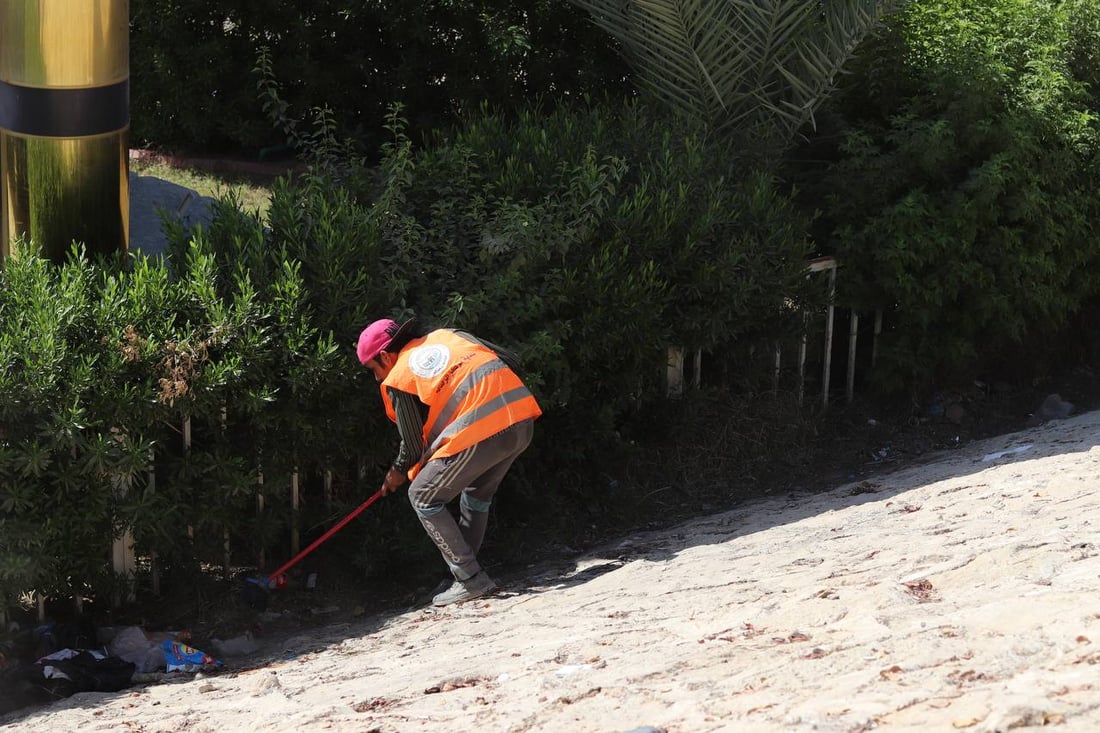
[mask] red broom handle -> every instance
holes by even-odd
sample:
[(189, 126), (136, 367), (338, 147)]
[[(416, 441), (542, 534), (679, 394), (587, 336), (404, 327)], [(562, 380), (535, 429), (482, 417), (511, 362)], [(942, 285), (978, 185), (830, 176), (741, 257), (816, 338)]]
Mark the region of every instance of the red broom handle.
[(383, 489), (380, 488), (367, 500), (294, 557), (269, 575), (267, 579), (269, 584), (293, 566), (312, 551), (364, 511), (376, 501), (383, 496)]

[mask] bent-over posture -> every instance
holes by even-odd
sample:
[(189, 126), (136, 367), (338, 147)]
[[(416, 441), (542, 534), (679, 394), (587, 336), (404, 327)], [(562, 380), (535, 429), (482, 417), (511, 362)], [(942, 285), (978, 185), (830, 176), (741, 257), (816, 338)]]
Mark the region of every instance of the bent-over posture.
[[(450, 588), (434, 596), (434, 605), (446, 605), (483, 596), (497, 587), (476, 558), (485, 534), (492, 499), (515, 459), (530, 445), (534, 421), (542, 413), (535, 399), (513, 368), (519, 365), (514, 354), (463, 331), (440, 329), (420, 334), (413, 319), (401, 325), (387, 318), (371, 323), (360, 335), (357, 351), (359, 361), (370, 369), (378, 381), (387, 416), (396, 424), (401, 441), (397, 455), (383, 480), (382, 493), (392, 493), (409, 478), (409, 500), (426, 532), (438, 548), (454, 579)], [(446, 505), (459, 497), (459, 518), (457, 523)]]

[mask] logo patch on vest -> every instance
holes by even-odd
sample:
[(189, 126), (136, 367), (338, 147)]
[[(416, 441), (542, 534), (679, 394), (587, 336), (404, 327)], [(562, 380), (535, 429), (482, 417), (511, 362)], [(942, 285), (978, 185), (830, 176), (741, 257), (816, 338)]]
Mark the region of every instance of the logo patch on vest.
[(409, 359), (409, 367), (416, 376), (423, 378), (433, 378), (439, 376), (446, 368), (450, 360), (450, 351), (445, 345), (433, 344), (419, 347), (413, 350)]

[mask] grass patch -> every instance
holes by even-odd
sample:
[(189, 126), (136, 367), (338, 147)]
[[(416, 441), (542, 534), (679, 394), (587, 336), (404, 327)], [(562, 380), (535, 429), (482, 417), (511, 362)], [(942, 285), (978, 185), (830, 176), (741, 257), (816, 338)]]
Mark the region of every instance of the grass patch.
[(139, 175), (155, 177), (193, 190), (200, 195), (219, 199), (231, 193), (235, 195), (241, 209), (247, 212), (257, 212), (265, 222), (270, 202), (271, 186), (278, 174), (274, 172), (268, 173), (230, 172), (222, 170), (209, 170), (204, 166), (175, 162), (153, 156), (143, 157), (132, 157), (130, 161), (130, 172)]

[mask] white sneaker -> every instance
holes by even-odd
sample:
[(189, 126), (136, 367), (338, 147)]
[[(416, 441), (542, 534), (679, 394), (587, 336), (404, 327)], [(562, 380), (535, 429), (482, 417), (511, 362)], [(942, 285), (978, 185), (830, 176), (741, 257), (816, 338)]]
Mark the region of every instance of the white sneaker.
[(481, 597), (491, 592), (497, 588), (496, 583), (490, 578), (486, 572), (482, 571), (471, 578), (464, 581), (455, 580), (449, 589), (433, 597), (433, 605), (442, 606), (466, 601)]
[(416, 603), (419, 605), (431, 604), (435, 596), (439, 595), (448, 590), (454, 582), (453, 576), (449, 576), (438, 583), (430, 590), (424, 594), (417, 597)]

